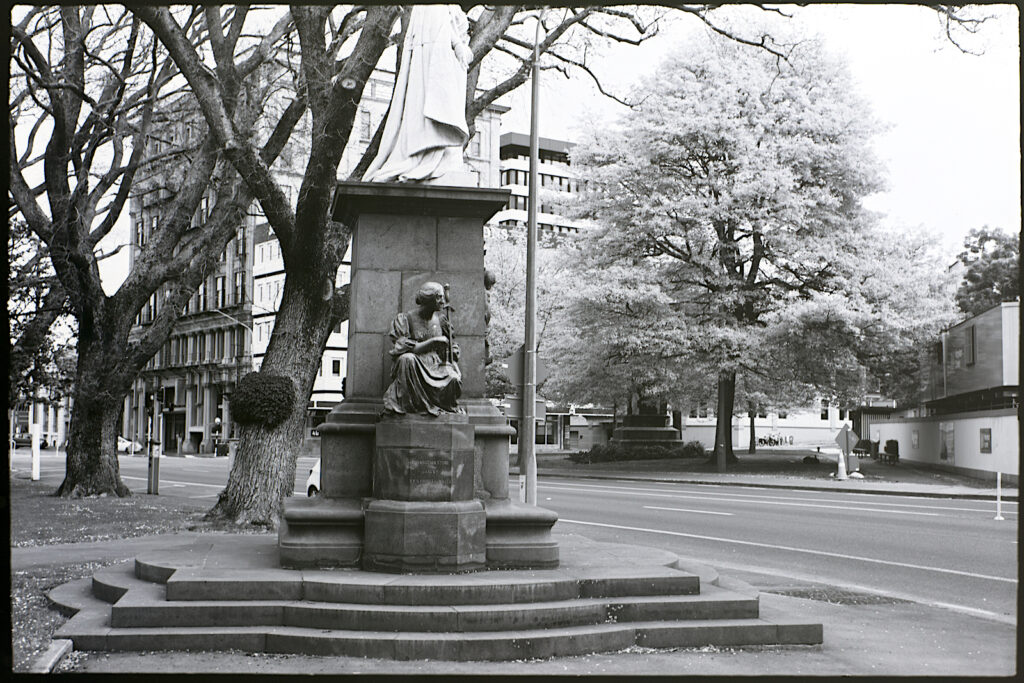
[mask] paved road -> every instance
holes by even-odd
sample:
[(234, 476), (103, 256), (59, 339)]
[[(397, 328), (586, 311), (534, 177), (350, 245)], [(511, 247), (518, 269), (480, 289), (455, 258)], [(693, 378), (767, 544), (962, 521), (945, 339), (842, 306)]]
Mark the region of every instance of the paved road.
[[(584, 534), (594, 539), (657, 546), (709, 564), (760, 587), (825, 583), (842, 589), (878, 592), (1011, 623), (1016, 621), (1018, 503), (1003, 502), (1003, 521), (995, 521), (993, 502), (739, 487), (540, 477), (538, 495), (541, 505), (559, 512), (559, 530)], [(160, 494), (213, 503), (227, 480), (229, 458), (165, 458), (161, 458)], [(135, 493), (146, 493), (147, 458), (122, 456), (119, 461), (123, 480)], [(41, 458), (41, 478), (57, 486), (64, 474), (64, 459), (51, 451)], [(299, 457), (294, 493), (302, 496), (314, 457)], [(14, 458), (15, 467), (28, 469), (28, 449), (19, 449)]]
[(879, 592), (1015, 623), (1017, 580), (1017, 503), (1003, 504), (1004, 521), (994, 521), (994, 504), (982, 501), (913, 498), (900, 496), (737, 487), (541, 478), (538, 485), (539, 504), (559, 512), (561, 529), (578, 531), (596, 539), (656, 545), (702, 561), (734, 575), (739, 571), (749, 572), (740, 578), (760, 586), (816, 581), (848, 589)]

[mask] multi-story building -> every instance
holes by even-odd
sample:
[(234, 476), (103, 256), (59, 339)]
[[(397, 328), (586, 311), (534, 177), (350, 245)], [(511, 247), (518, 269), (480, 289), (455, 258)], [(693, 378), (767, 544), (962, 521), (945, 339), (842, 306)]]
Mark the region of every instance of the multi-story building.
[[(579, 221), (567, 217), (559, 205), (559, 193), (571, 193), (579, 191), (581, 182), (575, 175), (570, 165), (569, 154), (574, 144), (570, 142), (540, 137), (538, 141), (538, 177), (540, 184), (538, 196), (539, 203), (537, 216), (538, 236), (546, 241), (550, 237), (578, 235), (585, 225)], [(500, 136), (500, 186), (511, 190), (510, 202), (492, 218), (491, 223), (507, 229), (526, 229), (528, 219), (530, 137), (519, 133), (505, 133)]]
[(1018, 481), (1020, 448), (1018, 432), (1020, 315), (1020, 300), (1001, 304), (963, 321), (943, 331), (935, 345), (924, 409), (909, 416), (874, 419), (866, 429), (871, 440), (882, 443), (896, 441), (900, 459), (925, 463), (988, 478), (998, 471), (1014, 482)]
[[(164, 348), (147, 364), (126, 400), (121, 433), (143, 443), (150, 433), (165, 453), (212, 453), (216, 441), (231, 439), (237, 434), (230, 413), (229, 397), (239, 378), (260, 367), (271, 336), (285, 276), (279, 244), (256, 202), (211, 273), (190, 300)], [(166, 112), (148, 151), (151, 155), (170, 154), (156, 171), (137, 184), (130, 208), (132, 223), (129, 267), (158, 224), (161, 207), (174, 196), (167, 183), (176, 171), (174, 150), (195, 143), (194, 115)], [(343, 323), (331, 332), (311, 395), (307, 420), (307, 446), (317, 435), (315, 428), (343, 395), (343, 380), (346, 374), (347, 324)], [(394, 81), (393, 72), (376, 70), (368, 83), (355, 120), (355, 126), (339, 168), (339, 179), (345, 179), (358, 162), (388, 108)], [(475, 132), (466, 149), (466, 159), (480, 186), (497, 187), (500, 115), (509, 108), (492, 104), (475, 121)], [(285, 153), (276, 177), (289, 200), (295, 203), (305, 163), (300, 141), (308, 140), (308, 114), (298, 127)], [(163, 299), (158, 291), (142, 311), (137, 322), (136, 333), (152, 322)], [(194, 218), (195, 226), (205, 222), (216, 198), (208, 192)], [(339, 285), (349, 281), (347, 255), (336, 281)]]

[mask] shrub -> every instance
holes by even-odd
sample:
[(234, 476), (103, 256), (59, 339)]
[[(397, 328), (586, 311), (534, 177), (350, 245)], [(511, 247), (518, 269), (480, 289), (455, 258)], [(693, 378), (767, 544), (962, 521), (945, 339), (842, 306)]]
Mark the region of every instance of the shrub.
[(665, 446), (653, 444), (635, 445), (626, 445), (616, 442), (595, 446), (588, 451), (580, 451), (569, 456), (571, 461), (577, 463), (588, 463), (656, 459), (681, 458), (699, 458), (705, 456), (705, 449), (699, 441), (692, 441), (679, 445)]
[(258, 425), (273, 427), (284, 421), (291, 413), (295, 399), (295, 392), (292, 380), (287, 377), (259, 372), (253, 372), (246, 375), (238, 382), (230, 399), (230, 407), (233, 419), (241, 424)]

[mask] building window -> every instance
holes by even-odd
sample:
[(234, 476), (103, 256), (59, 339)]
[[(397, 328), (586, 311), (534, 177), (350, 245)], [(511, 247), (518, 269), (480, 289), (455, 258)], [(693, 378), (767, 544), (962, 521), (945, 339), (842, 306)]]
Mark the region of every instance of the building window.
[(246, 250), (246, 237), (244, 228), (240, 228), (238, 231), (235, 239), (236, 243), (236, 255), (239, 257), (244, 257)]
[(469, 152), (471, 156), (477, 157), (481, 157), (482, 141), (482, 136), (481, 131), (477, 130), (470, 141), (469, 148)]
[(821, 404), (821, 408), (820, 419), (825, 420), (829, 420), (829, 401), (826, 399), (822, 399)]
[(223, 308), (225, 304), (225, 278), (222, 276), (218, 276), (215, 281), (216, 303), (216, 308)]
[(360, 111), (359, 127), (360, 129), (360, 140), (363, 142), (369, 142), (372, 136), (371, 126), (372, 128), (371, 114), (367, 111)]
[(975, 352), (976, 330), (976, 326), (972, 325), (967, 330), (965, 353), (965, 361), (967, 366), (972, 366), (975, 362)]
[(200, 286), (198, 294), (197, 310), (206, 310), (207, 306), (207, 282), (204, 280)]
[(210, 202), (208, 196), (203, 196), (200, 201), (200, 205), (198, 211), (198, 216), (197, 225), (201, 226), (205, 224), (210, 214)]
[(245, 296), (244, 277), (244, 272), (239, 271), (235, 273), (234, 290), (234, 302), (237, 304), (243, 304)]
[(206, 334), (201, 332), (198, 336), (198, 358), (199, 362), (204, 362), (207, 360), (206, 351)]
[(334, 359), (332, 362), (332, 374), (338, 377), (341, 373), (341, 361), (338, 359)]
[(980, 453), (992, 453), (992, 441), (991, 428), (982, 428), (980, 431)]

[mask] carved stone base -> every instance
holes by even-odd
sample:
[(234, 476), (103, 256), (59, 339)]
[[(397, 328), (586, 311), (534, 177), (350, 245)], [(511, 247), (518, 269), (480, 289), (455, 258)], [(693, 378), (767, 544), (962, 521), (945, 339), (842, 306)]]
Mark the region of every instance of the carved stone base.
[(293, 497), (286, 499), (278, 536), (278, 545), (281, 567), (288, 568), (342, 567), (359, 567), (362, 558), (364, 517), (361, 501), (350, 499), (331, 499), (322, 497), (306, 498)]
[(362, 566), (364, 570), (400, 573), (458, 573), (480, 570), (486, 566), (486, 544), (485, 539), (486, 517), (482, 504), (477, 500), (444, 502), (374, 500), (368, 504), (365, 518), (366, 544)]
[(543, 508), (523, 505), (506, 501), (489, 501), (486, 506), (486, 550), (488, 567), (494, 569), (529, 568), (543, 569), (554, 568), (559, 565), (559, 548), (550, 531), (557, 520), (557, 513)]

